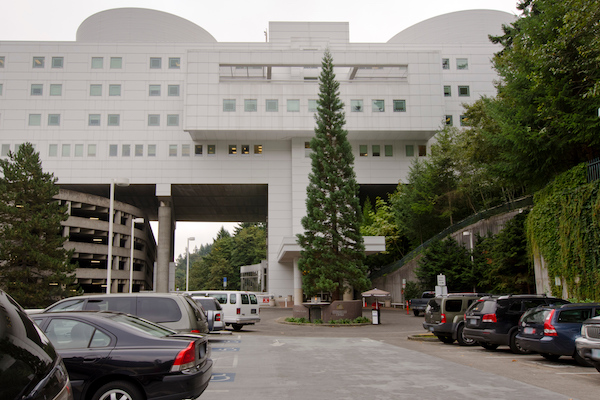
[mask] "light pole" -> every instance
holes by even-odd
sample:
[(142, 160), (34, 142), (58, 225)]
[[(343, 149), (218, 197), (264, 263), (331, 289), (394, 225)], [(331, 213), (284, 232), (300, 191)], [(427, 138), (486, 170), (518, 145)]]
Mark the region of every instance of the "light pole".
[(187, 238), (186, 255), (186, 292), (189, 291), (189, 245), (190, 241), (194, 241), (195, 239), (195, 237), (189, 237)]
[(110, 295), (111, 289), (111, 283), (112, 261), (113, 234), (114, 206), (114, 199), (115, 183), (119, 186), (129, 186), (129, 180), (126, 178), (119, 178), (117, 179), (112, 179), (110, 185), (110, 193), (109, 216), (109, 223), (108, 244), (107, 267), (106, 293)]
[(132, 293), (133, 281), (134, 254), (134, 228), (136, 223), (142, 223), (144, 222), (144, 218), (132, 218), (131, 225), (131, 233), (130, 256), (130, 260), (129, 283), (129, 293)]
[[(469, 236), (470, 244), (470, 255), (472, 270), (472, 275), (474, 275), (474, 257), (473, 253), (474, 253), (473, 231), (464, 231), (462, 232), (463, 236)], [(473, 292), (476, 292), (476, 287), (474, 283)]]

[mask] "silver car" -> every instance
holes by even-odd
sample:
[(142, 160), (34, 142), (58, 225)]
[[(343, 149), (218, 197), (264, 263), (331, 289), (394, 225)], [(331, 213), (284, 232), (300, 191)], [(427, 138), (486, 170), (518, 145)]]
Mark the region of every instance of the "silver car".
[(215, 298), (211, 297), (207, 297), (193, 296), (192, 298), (206, 311), (207, 315), (209, 330), (210, 332), (217, 331), (225, 330), (224, 315), (221, 305)]
[(581, 336), (575, 340), (576, 350), (582, 358), (589, 362), (600, 372), (600, 316), (588, 319), (583, 322), (581, 330)]

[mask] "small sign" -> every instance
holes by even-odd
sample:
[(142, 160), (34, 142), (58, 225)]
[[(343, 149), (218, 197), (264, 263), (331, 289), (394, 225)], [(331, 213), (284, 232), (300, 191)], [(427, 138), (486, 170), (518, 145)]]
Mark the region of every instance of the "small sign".
[(437, 285), (440, 286), (446, 286), (446, 276), (442, 274), (441, 274), (437, 276)]
[(227, 286), (227, 277), (224, 277), (223, 280), (223, 287), (226, 288)]

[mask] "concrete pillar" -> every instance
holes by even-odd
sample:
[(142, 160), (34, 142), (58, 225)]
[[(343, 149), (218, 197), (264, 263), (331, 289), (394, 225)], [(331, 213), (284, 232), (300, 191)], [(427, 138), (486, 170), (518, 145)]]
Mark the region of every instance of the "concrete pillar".
[(293, 267), (294, 289), (294, 305), (302, 305), (303, 298), (302, 279), (302, 274), (298, 266), (298, 258), (294, 258), (292, 269)]
[(157, 262), (156, 266), (157, 270), (156, 274), (155, 291), (159, 293), (167, 293), (169, 290), (169, 265), (172, 260), (173, 234), (173, 228), (171, 204), (170, 201), (165, 200), (161, 200), (159, 204), (158, 215), (159, 230), (158, 235)]

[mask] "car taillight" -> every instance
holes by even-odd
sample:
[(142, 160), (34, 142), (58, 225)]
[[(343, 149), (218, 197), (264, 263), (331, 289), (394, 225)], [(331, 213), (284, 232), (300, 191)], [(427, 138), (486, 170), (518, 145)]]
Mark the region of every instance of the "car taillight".
[(484, 314), (482, 318), (482, 322), (495, 323), (497, 322), (496, 314)]
[(196, 349), (195, 342), (190, 342), (187, 347), (183, 350), (179, 352), (175, 360), (171, 369), (171, 372), (180, 371), (194, 367), (196, 359)]
[(440, 324), (441, 323), (446, 323), (446, 315), (442, 313), (441, 316)]
[(241, 314), (241, 308), (237, 308), (236, 310), (236, 314), (239, 315)]
[(194, 333), (201, 333), (199, 330), (193, 329), (189, 332)]
[(557, 332), (555, 328), (551, 323), (551, 321), (555, 312), (554, 308), (548, 315), (545, 320), (544, 323), (544, 335), (547, 336), (557, 336)]
[(216, 313), (215, 317), (215, 321), (221, 321), (221, 315), (220, 313)]

